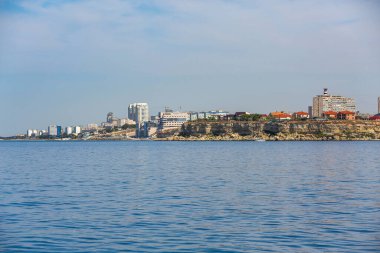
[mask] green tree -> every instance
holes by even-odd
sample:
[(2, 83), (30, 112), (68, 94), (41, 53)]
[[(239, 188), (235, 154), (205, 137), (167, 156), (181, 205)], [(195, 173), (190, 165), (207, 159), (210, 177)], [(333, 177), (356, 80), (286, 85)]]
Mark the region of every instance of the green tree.
[(124, 124), (121, 128), (124, 130), (131, 129), (135, 129), (136, 127), (136, 125), (134, 124)]

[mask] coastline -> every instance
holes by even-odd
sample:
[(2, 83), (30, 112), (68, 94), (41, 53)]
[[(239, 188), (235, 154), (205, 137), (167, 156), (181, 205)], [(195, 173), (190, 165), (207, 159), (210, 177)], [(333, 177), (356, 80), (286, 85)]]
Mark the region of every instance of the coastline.
[(32, 139), (12, 137), (0, 139), (4, 141), (102, 141), (373, 141), (380, 140), (380, 121), (367, 121), (363, 120), (351, 121), (336, 120), (322, 121), (315, 121), (309, 120), (307, 121), (266, 121), (262, 122), (254, 121), (205, 121), (187, 122), (183, 124), (181, 128), (175, 128), (157, 132), (156, 134), (149, 138), (134, 138), (127, 136), (116, 135), (110, 136), (99, 135), (95, 134), (85, 138), (73, 139), (69, 139), (65, 138), (61, 139)]

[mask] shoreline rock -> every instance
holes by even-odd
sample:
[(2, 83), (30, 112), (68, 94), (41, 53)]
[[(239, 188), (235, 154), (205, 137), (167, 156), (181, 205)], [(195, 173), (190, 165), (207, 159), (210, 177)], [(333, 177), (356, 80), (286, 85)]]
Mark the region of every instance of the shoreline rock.
[(269, 141), (342, 141), (359, 140), (363, 141), (370, 140), (380, 140), (380, 122), (372, 121), (345, 121), (341, 120), (319, 121), (290, 121), (268, 122), (243, 122), (235, 121), (203, 122), (187, 122), (172, 136), (171, 140), (191, 140), (196, 141), (219, 140), (223, 141), (230, 140), (254, 141), (259, 139)]

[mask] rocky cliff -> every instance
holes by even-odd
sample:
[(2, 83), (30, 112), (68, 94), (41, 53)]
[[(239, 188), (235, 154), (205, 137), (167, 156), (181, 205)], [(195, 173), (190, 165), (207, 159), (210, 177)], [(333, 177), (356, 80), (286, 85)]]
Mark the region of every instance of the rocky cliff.
[(380, 140), (380, 122), (376, 121), (341, 121), (337, 120), (331, 121), (308, 121), (293, 121), (271, 122), (252, 122), (230, 121), (206, 122), (186, 122), (178, 132), (173, 134), (171, 139), (180, 140), (253, 140), (257, 139), (272, 140)]

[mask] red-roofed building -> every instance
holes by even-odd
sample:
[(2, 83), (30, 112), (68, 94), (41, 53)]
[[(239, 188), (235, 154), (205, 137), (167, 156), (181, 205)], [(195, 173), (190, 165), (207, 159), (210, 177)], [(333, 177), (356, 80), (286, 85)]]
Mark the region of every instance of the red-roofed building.
[(293, 117), (289, 114), (281, 112), (274, 112), (270, 113), (270, 116), (273, 118), (280, 120), (291, 120), (291, 117)]
[(345, 120), (355, 120), (355, 112), (347, 111), (340, 111), (339, 113), (338, 111), (337, 117), (338, 119)]
[(380, 122), (380, 113), (378, 114), (377, 114), (369, 118), (371, 120), (379, 120)]
[(338, 113), (334, 111), (325, 111), (324, 113), (323, 111), (322, 117), (330, 119), (337, 119), (337, 115)]
[(293, 113), (293, 119), (307, 119), (309, 118), (309, 114), (305, 112), (301, 111), (299, 112), (297, 112)]

